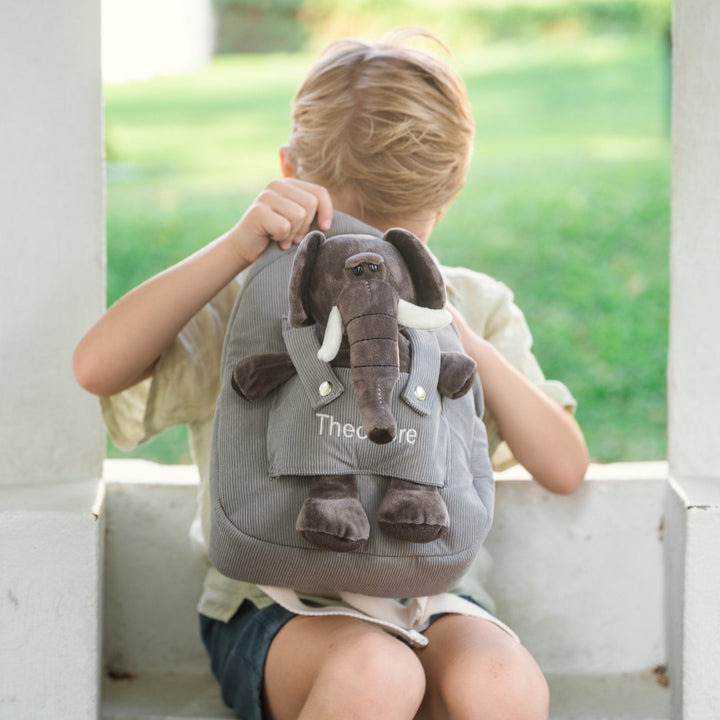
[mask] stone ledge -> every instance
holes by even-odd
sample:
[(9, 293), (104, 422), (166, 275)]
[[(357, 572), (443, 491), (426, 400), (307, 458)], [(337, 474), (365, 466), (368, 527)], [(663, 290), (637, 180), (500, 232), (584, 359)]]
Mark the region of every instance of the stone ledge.
[[(591, 468), (590, 479), (574, 496), (555, 496), (516, 472), (504, 473), (499, 485), (495, 522), (486, 543), (495, 565), (487, 587), (496, 600), (498, 614), (513, 627), (547, 673), (565, 675), (573, 673), (596, 675), (631, 673), (666, 662), (663, 599), (662, 519), (667, 485), (664, 463), (626, 463)], [(195, 608), (205, 567), (201, 558), (193, 554), (187, 532), (194, 514), (197, 473), (193, 466), (164, 467), (141, 461), (107, 461), (108, 527), (105, 611), (105, 661), (113, 670), (146, 673), (173, 671), (188, 673), (203, 672), (206, 660), (197, 636)]]
[(0, 624), (2, 639), (0, 646), (0, 708), (5, 707), (13, 718), (57, 717), (87, 720), (97, 717), (100, 704), (100, 590), (103, 570), (104, 510), (103, 485), (98, 481), (0, 487)]
[(101, 513), (104, 500), (104, 483), (97, 479), (66, 483), (24, 484), (0, 485), (0, 512), (22, 512), (91, 515), (97, 518)]
[[(117, 679), (105, 678), (102, 720), (224, 720), (236, 717), (221, 701), (217, 682), (208, 674), (187, 675), (179, 674), (149, 674)], [(551, 693), (551, 720), (670, 720), (670, 691), (658, 682), (658, 676), (649, 670), (647, 672), (619, 675), (582, 676), (578, 675), (560, 675), (548, 677)]]
[(145, 674), (112, 679), (106, 677), (103, 684), (102, 720), (214, 720), (222, 720), (238, 717), (222, 703), (217, 682), (210, 674), (169, 674)]
[[(107, 482), (145, 482), (190, 484), (199, 482), (197, 468), (193, 465), (163, 465), (142, 459), (106, 459), (103, 464), (103, 479)], [(668, 478), (668, 465), (665, 460), (656, 461), (603, 463), (591, 463), (585, 481), (604, 480), (663, 480)], [(500, 482), (511, 480), (531, 480), (528, 474), (520, 465), (496, 474), (496, 480)]]

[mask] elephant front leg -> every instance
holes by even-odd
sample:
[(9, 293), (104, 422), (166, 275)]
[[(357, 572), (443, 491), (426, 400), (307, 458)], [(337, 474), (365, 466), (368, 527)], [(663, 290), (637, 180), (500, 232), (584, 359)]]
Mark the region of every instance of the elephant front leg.
[(308, 495), (301, 509), (296, 522), (296, 529), (305, 540), (318, 548), (341, 552), (348, 552), (358, 550), (367, 542), (370, 532), (369, 521), (359, 501), (357, 478), (353, 475), (336, 475), (332, 476), (317, 476), (312, 480)]
[(405, 541), (423, 543), (431, 542), (443, 536), (449, 530), (449, 516), (445, 503), (436, 487), (415, 483), (393, 477), (379, 509), (378, 518), (379, 524), (386, 534)]

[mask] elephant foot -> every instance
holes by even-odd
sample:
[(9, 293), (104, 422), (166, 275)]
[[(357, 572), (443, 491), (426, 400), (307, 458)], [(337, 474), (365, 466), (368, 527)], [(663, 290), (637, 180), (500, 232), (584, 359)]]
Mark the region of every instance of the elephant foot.
[(447, 508), (436, 487), (418, 484), (396, 478), (392, 478), (388, 489), (379, 508), (378, 519), (380, 527), (390, 536), (409, 542), (426, 543), (431, 542), (443, 536), (449, 530), (449, 518)]
[(369, 521), (358, 499), (357, 479), (351, 475), (346, 476), (320, 476), (313, 479), (306, 499), (301, 509), (296, 522), (296, 529), (305, 540), (316, 547), (337, 552), (351, 552), (362, 548), (369, 538), (370, 528)]

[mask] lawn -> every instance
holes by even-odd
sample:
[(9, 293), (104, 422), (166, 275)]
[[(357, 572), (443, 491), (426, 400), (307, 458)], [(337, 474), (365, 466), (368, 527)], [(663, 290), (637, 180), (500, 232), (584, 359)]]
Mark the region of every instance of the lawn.
[[(466, 189), (436, 230), (430, 246), (444, 263), (465, 265), (490, 274), (510, 285), (534, 332), (536, 353), (548, 377), (566, 381), (579, 402), (578, 417), (596, 462), (655, 459), (665, 457), (665, 375), (668, 319), (669, 159), (667, 50), (660, 35), (646, 34), (538, 38), (517, 43), (495, 43), (463, 51), (454, 59), (468, 86), (477, 126), (475, 154)], [(236, 221), (261, 187), (277, 173), (277, 148), (288, 137), (290, 97), (313, 58), (304, 55), (223, 56), (195, 75), (106, 87), (108, 169), (107, 208), (108, 237), (108, 301), (212, 239)], [(189, 461), (184, 428), (169, 431), (133, 455), (166, 462)], [(109, 455), (121, 455), (109, 442)]]

